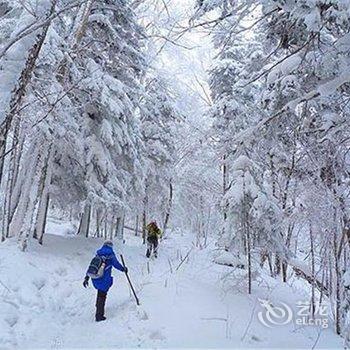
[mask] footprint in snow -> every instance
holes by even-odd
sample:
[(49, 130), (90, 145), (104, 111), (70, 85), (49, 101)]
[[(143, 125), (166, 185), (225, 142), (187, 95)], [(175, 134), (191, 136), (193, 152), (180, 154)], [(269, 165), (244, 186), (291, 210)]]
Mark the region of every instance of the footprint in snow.
[(161, 332), (157, 330), (157, 331), (152, 332), (149, 336), (150, 339), (157, 340), (165, 340), (166, 338)]
[(18, 307), (12, 304), (8, 303), (3, 306), (2, 310), (4, 313), (4, 320), (8, 325), (8, 326), (12, 328), (13, 327), (17, 324), (19, 318), (18, 313)]
[(7, 316), (6, 315), (5, 320), (7, 323), (11, 328), (15, 326), (17, 324), (18, 320), (18, 316), (16, 315), (9, 315), (11, 316)]
[(139, 310), (137, 311), (137, 315), (139, 319), (140, 320), (145, 321), (149, 319), (149, 317), (147, 313), (143, 310)]
[(66, 268), (61, 266), (62, 267), (58, 267), (55, 271), (57, 275), (58, 274), (60, 276), (66, 276), (67, 274), (67, 270)]
[(46, 284), (46, 279), (44, 278), (37, 278), (32, 281), (33, 285), (38, 289), (39, 292)]
[(251, 337), (251, 341), (252, 340), (256, 342), (261, 342), (262, 340), (258, 337), (256, 335), (252, 335)]

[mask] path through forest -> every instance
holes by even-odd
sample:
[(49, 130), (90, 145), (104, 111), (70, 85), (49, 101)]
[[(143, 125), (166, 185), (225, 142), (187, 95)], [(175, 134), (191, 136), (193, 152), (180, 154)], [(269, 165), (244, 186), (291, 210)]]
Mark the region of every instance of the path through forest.
[[(117, 271), (114, 272), (114, 287), (110, 290), (107, 300), (107, 322), (96, 324), (94, 318), (95, 291), (91, 286), (85, 290), (82, 283), (86, 267), (94, 252), (102, 242), (98, 239), (73, 236), (60, 236), (48, 234), (43, 248), (33, 242), (28, 253), (21, 253), (12, 239), (0, 245), (0, 261), (1, 281), (0, 308), (5, 311), (5, 316), (0, 318), (0, 347), (7, 346), (31, 347), (35, 348), (144, 347), (160, 348), (165, 347), (227, 348), (238, 347), (284, 347), (311, 348), (316, 342), (316, 347), (340, 347), (341, 341), (331, 329), (322, 330), (315, 327), (296, 327), (292, 324), (267, 328), (258, 322), (257, 312), (262, 310), (257, 298), (269, 297), (272, 302), (286, 301), (290, 304), (304, 298), (302, 290), (297, 282), (294, 286), (282, 286), (267, 277), (254, 285), (253, 295), (248, 296), (245, 291), (245, 278), (225, 283), (232, 268), (213, 264), (214, 245), (202, 250), (193, 245), (195, 238), (190, 234), (172, 233), (161, 244), (159, 258), (147, 261), (139, 237), (126, 236), (126, 243), (118, 250), (124, 254), (142, 306), (137, 307), (129, 290), (125, 276)], [(190, 250), (187, 260), (181, 261)]]

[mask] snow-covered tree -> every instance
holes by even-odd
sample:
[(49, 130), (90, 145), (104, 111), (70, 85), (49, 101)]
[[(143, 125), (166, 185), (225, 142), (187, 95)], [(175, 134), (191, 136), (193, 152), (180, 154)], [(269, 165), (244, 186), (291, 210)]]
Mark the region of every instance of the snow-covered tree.
[[(115, 223), (122, 217), (128, 202), (143, 188), (143, 177), (141, 162), (141, 133), (139, 129), (136, 112), (141, 92), (141, 79), (146, 69), (141, 51), (143, 35), (142, 30), (127, 2), (111, 3), (92, 1), (71, 6), (63, 2), (53, 2), (49, 8), (53, 17), (56, 12), (64, 11), (65, 16), (60, 20), (54, 18), (41, 27), (45, 35), (39, 36), (42, 42), (34, 44), (36, 58), (30, 62), (30, 72), (24, 71), (25, 86), (21, 86), (21, 101), (15, 100), (17, 110), (26, 102), (27, 110), (22, 111), (22, 120), (29, 112), (34, 111), (24, 124), (13, 124), (14, 132), (18, 129), (25, 130), (25, 140), (18, 145), (16, 134), (9, 166), (11, 170), (7, 179), (6, 206), (9, 210), (5, 212), (5, 227), (13, 227), (6, 235), (20, 234), (23, 249), (30, 234), (32, 225), (47, 212), (48, 190), (43, 183), (51, 187), (51, 196), (53, 203), (65, 207), (68, 201), (73, 207), (84, 206), (82, 221), (89, 223), (92, 204), (97, 216), (105, 215), (111, 228), (109, 234), (113, 235)], [(24, 164), (35, 158), (38, 151), (38, 162), (33, 163), (33, 177), (23, 177)], [(15, 152), (24, 145), (32, 151), (22, 155), (20, 168)], [(20, 174), (16, 188), (13, 178), (13, 174)], [(31, 198), (24, 189), (31, 184)], [(88, 234), (88, 224), (83, 233)], [(48, 168), (50, 179), (45, 176)], [(11, 116), (5, 119), (13, 121)], [(46, 164), (50, 158), (50, 167)], [(32, 79), (27, 79), (29, 72)]]
[(175, 105), (175, 99), (172, 95), (166, 81), (160, 77), (152, 77), (151, 75), (146, 83), (146, 92), (141, 104), (141, 126), (147, 170), (145, 183), (146, 189), (144, 202), (145, 206), (144, 211), (144, 218), (148, 211), (152, 217), (159, 217), (164, 230), (167, 228), (172, 204), (173, 190), (173, 177), (177, 160), (175, 139), (178, 137), (177, 133), (181, 120), (181, 116)]
[[(230, 64), (237, 69), (228, 79), (226, 84), (211, 84), (216, 101), (226, 88), (225, 106), (230, 104), (241, 108), (247, 105), (239, 98), (255, 85), (259, 88), (258, 97), (248, 119), (241, 110), (236, 120), (245, 122), (240, 129), (230, 130), (230, 117), (235, 111), (231, 109), (228, 117), (219, 119), (221, 127), (218, 134), (222, 137), (228, 133), (228, 140), (236, 140), (231, 149), (235, 152), (244, 150), (250, 161), (258, 165), (264, 177), (264, 193), (269, 193), (271, 206), (283, 216), (283, 221), (269, 232), (278, 239), (275, 248), (275, 274), (282, 272), (283, 280), (287, 280), (287, 269), (288, 263), (310, 282), (319, 278), (315, 271), (315, 254), (321, 258), (321, 271), (330, 274), (334, 273), (335, 279), (326, 282), (326, 287), (316, 284), (322, 293), (326, 288), (332, 291), (337, 334), (347, 327), (342, 324), (344, 317), (340, 300), (344, 290), (341, 283), (342, 278), (341, 257), (349, 248), (348, 244), (344, 244), (349, 221), (346, 206), (348, 195), (344, 188), (348, 182), (348, 158), (345, 154), (347, 147), (347, 107), (349, 58), (348, 53), (349, 4), (341, 1), (332, 2), (324, 1), (276, 1), (263, 0), (234, 2), (228, 1), (198, 1), (194, 20), (200, 21), (198, 25), (202, 27), (212, 27), (215, 34), (214, 38), (219, 44), (219, 59), (233, 48), (242, 46), (239, 37), (244, 34), (243, 51), (245, 57), (253, 57), (245, 50), (258, 38), (259, 45), (254, 49), (259, 58), (256, 66), (236, 64), (239, 58)], [(291, 263), (292, 247), (298, 245), (298, 233), (301, 229), (308, 231), (312, 232), (306, 241), (313, 246), (309, 261), (315, 274), (308, 277), (306, 272), (301, 272)], [(315, 239), (328, 249), (332, 261), (324, 261), (322, 250), (315, 252)], [(234, 86), (238, 76), (242, 78), (238, 104)], [(213, 74), (217, 82), (225, 81), (225, 74)], [(318, 222), (323, 214), (325, 221), (323, 228)], [(252, 214), (248, 221), (253, 225), (255, 218)], [(210, 12), (218, 17), (205, 17)], [(315, 227), (319, 228), (319, 234), (315, 235)], [(260, 226), (267, 227), (262, 220)], [(225, 56), (220, 61), (225, 62)]]

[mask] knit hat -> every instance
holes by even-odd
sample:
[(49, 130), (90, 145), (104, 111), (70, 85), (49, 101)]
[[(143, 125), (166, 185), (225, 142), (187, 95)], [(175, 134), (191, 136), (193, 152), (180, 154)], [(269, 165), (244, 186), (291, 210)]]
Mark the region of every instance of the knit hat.
[(113, 247), (113, 242), (111, 240), (107, 240), (102, 244), (105, 246)]

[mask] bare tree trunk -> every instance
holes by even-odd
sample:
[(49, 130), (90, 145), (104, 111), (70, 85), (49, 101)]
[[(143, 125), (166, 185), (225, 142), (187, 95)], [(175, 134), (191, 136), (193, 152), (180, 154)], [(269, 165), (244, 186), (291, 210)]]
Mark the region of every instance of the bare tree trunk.
[(38, 241), (41, 246), (43, 243), (43, 239), (46, 227), (48, 212), (50, 199), (50, 195), (48, 192), (43, 199), (43, 213), (41, 221), (40, 221), (37, 229), (38, 237)]
[(12, 203), (12, 197), (14, 188), (17, 178), (19, 165), (18, 148), (18, 143), (20, 128), (20, 119), (18, 115), (14, 119), (15, 121), (12, 136), (12, 142), (10, 146), (11, 154), (10, 159), (8, 163), (7, 176), (6, 187), (4, 195), (5, 198), (4, 203), (3, 228), (3, 236), (7, 238), (9, 235), (9, 227), (13, 217), (14, 213), (14, 209)]
[(116, 226), (114, 236), (115, 238), (119, 238), (118, 237), (120, 233), (121, 219), (122, 218), (118, 216), (116, 220)]
[[(14, 172), (12, 176), (11, 183), (12, 183), (11, 188), (6, 191), (9, 199), (8, 214), (8, 223), (11, 224), (20, 202), (21, 196), (23, 193), (23, 188), (25, 181), (28, 176), (28, 169), (32, 169), (30, 162), (31, 155), (37, 153), (37, 147), (39, 147), (37, 140), (31, 143), (29, 150), (25, 154), (25, 158), (21, 167), (20, 168), (20, 163), (23, 157), (22, 153), (24, 148), (24, 131), (22, 130), (18, 147), (17, 156), (14, 162)], [(7, 232), (10, 233), (10, 230)]]
[[(222, 180), (223, 180), (222, 184), (223, 188), (222, 187), (223, 192), (223, 196), (225, 196), (228, 189), (228, 185), (229, 181), (228, 174), (227, 155), (224, 155), (223, 157), (222, 176), (223, 176)], [(223, 218), (224, 222), (222, 235), (226, 234), (225, 233), (225, 224), (227, 219), (228, 213), (227, 214), (229, 204), (228, 201), (225, 201), (224, 206), (223, 214)]]
[(142, 234), (143, 244), (147, 243), (146, 242), (147, 234), (147, 228), (146, 230), (147, 222), (147, 214), (148, 202), (147, 185), (146, 186), (145, 197), (143, 201), (143, 205), (142, 222)]
[(208, 211), (207, 218), (207, 222), (205, 231), (204, 236), (204, 247), (207, 247), (207, 242), (209, 230), (209, 226), (211, 214), (211, 209), (209, 206)]
[(136, 215), (135, 231), (135, 236), (138, 236), (139, 228), (138, 229), (139, 225), (139, 215)]
[(82, 214), (78, 231), (78, 235), (85, 235), (85, 237), (89, 237), (90, 224), (91, 216), (91, 204), (87, 203), (86, 203), (84, 207), (84, 210)]
[(122, 218), (122, 220), (121, 225), (122, 223), (121, 230), (121, 238), (124, 244), (124, 235), (125, 219), (125, 213), (124, 211)]
[[(310, 222), (310, 245), (311, 265), (311, 274), (313, 279), (316, 279), (315, 272), (315, 260), (314, 241), (314, 237), (313, 232), (312, 225)], [(312, 284), (311, 295), (311, 306), (310, 304), (311, 310), (311, 314), (313, 318), (315, 314), (315, 286), (316, 285)]]
[(341, 333), (341, 326), (340, 322), (341, 310), (340, 285), (341, 281), (341, 274), (338, 257), (338, 246), (336, 229), (334, 227), (333, 236), (333, 248), (334, 256), (335, 288), (335, 329), (336, 333), (340, 335)]
[(112, 215), (110, 229), (109, 235), (109, 239), (111, 240), (113, 239), (115, 228), (114, 230), (115, 224), (115, 217), (116, 216)]
[(167, 207), (166, 212), (163, 229), (163, 234), (165, 235), (167, 229), (170, 216), (172, 206), (173, 194), (173, 189), (172, 180), (170, 180), (169, 185), (169, 196), (168, 203)]
[(142, 218), (142, 234), (143, 244), (147, 243), (146, 242), (147, 231), (146, 229), (147, 223), (146, 219), (147, 221), (146, 214), (146, 210), (144, 207)]
[(248, 294), (251, 294), (252, 288), (252, 281), (251, 262), (251, 243), (250, 230), (248, 226), (247, 231), (247, 253), (248, 271)]
[[(292, 163), (288, 173), (284, 190), (282, 200), (282, 208), (283, 212), (286, 212), (287, 202), (288, 198), (289, 188), (292, 176), (294, 172), (295, 164), (295, 160), (296, 148), (294, 148), (292, 158)], [(288, 228), (286, 240), (286, 247), (289, 248), (290, 246), (292, 235), (294, 228), (294, 224), (289, 223)], [(283, 282), (287, 282), (287, 270), (288, 266), (287, 262), (283, 260), (282, 263), (282, 278)]]
[(251, 236), (249, 224), (249, 219), (248, 214), (249, 216), (246, 200), (245, 201), (244, 208), (245, 216), (244, 214), (245, 220), (245, 224), (244, 222), (246, 237), (246, 246), (247, 258), (248, 278), (248, 294), (251, 294), (252, 290), (252, 281), (251, 262)]
[[(287, 248), (291, 247), (290, 246), (292, 235), (294, 229), (294, 225), (290, 223), (288, 226), (288, 230), (286, 239), (286, 243), (285, 243)], [(282, 262), (282, 278), (283, 282), (287, 282), (287, 275), (288, 265), (286, 261), (284, 259)]]
[(269, 268), (271, 277), (275, 276), (274, 275), (272, 263), (272, 260), (271, 253), (268, 253), (268, 258), (267, 256)]
[(247, 256), (247, 260), (248, 280), (248, 294), (251, 294), (252, 288), (252, 282), (251, 261), (251, 236), (249, 222), (249, 217), (248, 198), (246, 192), (246, 188), (245, 179), (243, 176), (243, 191), (244, 195), (243, 200), (243, 214), (242, 212), (243, 226), (244, 232), (243, 236), (245, 239), (244, 245)]
[(1, 183), (3, 176), (3, 172), (5, 159), (6, 145), (6, 136), (3, 131), (2, 133), (1, 131), (0, 138), (0, 185), (1, 187)]
[[(322, 285), (326, 284), (325, 283), (325, 277), (326, 271), (325, 267), (323, 267), (321, 281)], [(323, 301), (324, 294), (323, 290), (321, 290), (319, 296), (319, 300), (318, 304), (321, 305), (322, 305), (322, 301)], [(323, 266), (322, 264), (321, 266)]]
[(105, 241), (107, 239), (108, 231), (108, 213), (106, 209), (104, 219), (104, 237)]
[(280, 256), (281, 255), (277, 254), (275, 256), (274, 272), (274, 276), (279, 276), (281, 272), (281, 261)]
[(115, 237), (122, 242), (123, 242), (124, 238), (124, 218), (125, 214), (122, 215), (117, 217), (116, 224)]
[(103, 217), (102, 216), (102, 212), (101, 208), (97, 208), (95, 212), (96, 216), (96, 228), (95, 235), (97, 238), (102, 237), (102, 221)]
[(89, 208), (87, 216), (87, 221), (86, 230), (85, 237), (88, 238), (89, 236), (90, 229), (91, 217), (91, 205), (89, 205)]
[(39, 202), (34, 229), (33, 238), (40, 239), (40, 237), (42, 242), (42, 237), (44, 233), (46, 222), (48, 207), (49, 189), (51, 182), (52, 168), (51, 170), (52, 153), (51, 146), (50, 144), (46, 162), (42, 171), (42, 175), (40, 181), (39, 189), (38, 194)]
[(204, 202), (203, 197), (204, 196), (200, 195), (200, 207), (199, 226), (200, 244), (201, 249), (202, 247), (202, 240), (205, 234), (205, 230), (204, 217)]
[(18, 144), (13, 143), (13, 152), (12, 150), (13, 159), (10, 161), (13, 165), (11, 176), (11, 183), (10, 204), (10, 211), (9, 209), (10, 217), (11, 222), (18, 203), (12, 198), (14, 189), (17, 184), (19, 174), (20, 164), (24, 147), (25, 135), (25, 130), (21, 130), (21, 121), (19, 117), (14, 131), (14, 140), (18, 140)]

